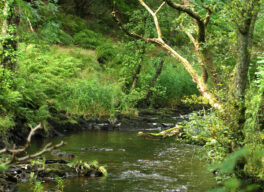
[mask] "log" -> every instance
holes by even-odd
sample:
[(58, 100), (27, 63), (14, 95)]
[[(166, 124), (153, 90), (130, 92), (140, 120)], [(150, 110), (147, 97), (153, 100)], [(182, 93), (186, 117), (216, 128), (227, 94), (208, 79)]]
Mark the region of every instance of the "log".
[(179, 125), (176, 125), (175, 127), (162, 131), (158, 133), (150, 133), (138, 132), (138, 136), (148, 137), (149, 138), (156, 138), (163, 139), (168, 137), (177, 136), (181, 133), (183, 133), (183, 127)]

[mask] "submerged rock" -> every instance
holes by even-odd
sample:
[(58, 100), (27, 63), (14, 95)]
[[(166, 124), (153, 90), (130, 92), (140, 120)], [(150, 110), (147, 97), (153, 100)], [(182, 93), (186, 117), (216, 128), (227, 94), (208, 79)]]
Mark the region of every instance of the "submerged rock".
[(67, 153), (64, 151), (56, 150), (52, 150), (50, 154), (56, 157), (66, 158), (67, 159), (71, 160), (75, 158), (75, 155), (73, 154)]
[(7, 192), (16, 190), (16, 184), (22, 182), (27, 182), (30, 178), (33, 172), (37, 180), (43, 181), (54, 180), (55, 176), (58, 176), (63, 178), (76, 177), (98, 177), (106, 175), (107, 173), (104, 167), (98, 165), (98, 163), (81, 161), (71, 162), (63, 160), (37, 160), (35, 161), (27, 162), (23, 164), (19, 164), (11, 165), (8, 170), (4, 171), (0, 171), (0, 192)]

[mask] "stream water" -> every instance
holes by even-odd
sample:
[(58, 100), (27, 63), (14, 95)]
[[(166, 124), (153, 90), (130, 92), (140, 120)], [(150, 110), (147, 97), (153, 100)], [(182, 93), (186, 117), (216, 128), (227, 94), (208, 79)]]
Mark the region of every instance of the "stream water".
[[(127, 191), (131, 192), (138, 191), (158, 191), (205, 192), (215, 185), (215, 181), (212, 174), (207, 171), (206, 162), (201, 160), (201, 147), (183, 144), (177, 144), (173, 138), (165, 140), (148, 140), (137, 136), (136, 132), (100, 131), (85, 131), (58, 138), (41, 141), (35, 141), (31, 148), (32, 152), (36, 150), (40, 147), (51, 141), (55, 143), (63, 139), (68, 143), (59, 150), (74, 154), (76, 159), (91, 161), (96, 160), (101, 164), (106, 166), (108, 173), (108, 177), (98, 178), (81, 178), (65, 179), (65, 192), (106, 191), (111, 191), (115, 192), (122, 191)], [(27, 184), (22, 184), (18, 187), (20, 192), (28, 192)], [(54, 188), (55, 184), (47, 184), (45, 189), (50, 189)], [(52, 158), (51, 154), (47, 154), (46, 158)], [(85, 150), (81, 148), (89, 148), (89, 150)]]

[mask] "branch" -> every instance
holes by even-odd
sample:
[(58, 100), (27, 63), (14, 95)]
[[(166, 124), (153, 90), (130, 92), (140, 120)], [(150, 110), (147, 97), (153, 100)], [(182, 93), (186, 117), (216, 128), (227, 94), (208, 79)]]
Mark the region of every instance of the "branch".
[(184, 26), (183, 24), (183, 20), (180, 24), (180, 25), (182, 29), (186, 34), (192, 42), (194, 46), (196, 51), (198, 50), (199, 52), (199, 43), (197, 42), (196, 41), (192, 34), (189, 32), (188, 31)]
[(164, 1), (155, 12), (155, 15), (157, 15), (157, 14), (166, 2)]
[(31, 31), (34, 32), (35, 32), (33, 28), (29, 18), (27, 16), (27, 20), (29, 24), (30, 28)]
[(161, 31), (157, 17), (157, 14), (158, 12), (162, 7), (165, 3), (165, 2), (162, 3), (156, 11), (157, 12), (153, 12), (149, 7), (143, 0), (139, 0), (140, 4), (144, 7), (145, 7), (145, 8), (152, 16), (153, 17), (156, 28), (158, 35), (158, 39), (161, 40), (162, 40), (162, 35)]
[(52, 146), (51, 147), (52, 143), (48, 143), (42, 150), (31, 155), (27, 155), (23, 157), (18, 158), (15, 160), (20, 161), (24, 161), (31, 158), (35, 158), (47, 152), (49, 152), (64, 145), (65, 143), (66, 142), (62, 141), (56, 145)]
[(200, 15), (194, 11), (188, 6), (175, 3), (170, 0), (165, 0), (168, 5), (173, 8), (186, 13), (193, 18), (198, 21), (202, 21), (202, 19)]
[(208, 10), (207, 11), (206, 17), (204, 21), (204, 24), (205, 26), (209, 23), (212, 12), (213, 13), (209, 6), (207, 5), (203, 5), (202, 7)]
[(129, 36), (133, 38), (139, 39), (145, 41), (145, 42), (149, 42), (156, 43), (157, 40), (153, 38), (147, 38), (140, 35), (136, 33), (131, 32), (126, 28), (117, 15), (115, 10), (113, 10), (111, 14), (114, 19), (124, 32)]
[[(143, 0), (139, 0), (140, 4), (147, 9), (150, 14), (152, 15), (155, 23), (158, 34), (158, 38), (146, 38), (137, 34), (129, 32), (124, 26), (116, 15), (114, 10), (112, 13), (112, 15), (116, 21), (121, 27), (125, 33), (126, 33), (130, 36), (144, 41), (147, 42), (156, 43), (154, 44), (158, 45), (164, 49), (169, 53), (184, 66), (193, 79), (193, 80), (197, 85), (197, 87), (201, 93), (209, 102), (212, 107), (220, 110), (220, 111), (224, 110), (222, 105), (214, 95), (207, 90), (207, 85), (203, 80), (198, 74), (197, 72), (188, 60), (183, 57), (171, 47), (166, 43), (163, 40), (161, 34), (157, 17), (153, 11), (145, 4)], [(204, 22), (200, 22), (200, 24), (204, 26)], [(190, 13), (194, 13), (190, 9)], [(166, 2), (172, 2), (167, 0), (166, 0)]]
[(196, 20), (198, 26), (198, 30), (199, 29), (197, 33), (198, 35), (198, 42), (205, 42), (205, 31), (206, 25), (207, 24), (204, 24), (209, 22), (210, 15), (208, 16), (206, 21), (203, 21), (202, 17), (196, 12), (193, 10), (188, 6), (175, 3), (170, 0), (165, 0), (168, 5), (173, 8), (179, 11), (185, 12), (187, 14), (191, 17)]
[(10, 149), (7, 147), (3, 148), (5, 149), (0, 150), (0, 154), (7, 152), (12, 153), (15, 155), (16, 153), (20, 153), (24, 151), (29, 147), (31, 140), (32, 136), (34, 135), (37, 130), (42, 128), (41, 124), (38, 124), (35, 128), (31, 128), (31, 130), (27, 138), (27, 140), (23, 148), (19, 149), (14, 149), (16, 148)]

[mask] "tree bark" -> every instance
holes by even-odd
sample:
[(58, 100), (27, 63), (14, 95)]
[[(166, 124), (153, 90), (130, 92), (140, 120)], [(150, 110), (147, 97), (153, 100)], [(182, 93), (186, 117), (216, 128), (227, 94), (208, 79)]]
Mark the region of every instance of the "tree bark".
[(244, 24), (243, 28), (240, 27), (238, 31), (239, 35), (238, 44), (239, 48), (238, 49), (238, 60), (235, 72), (234, 87), (234, 94), (236, 98), (237, 99), (243, 102), (245, 102), (244, 101), (246, 86), (248, 78), (248, 73), (250, 62), (251, 53), (253, 36), (255, 24), (257, 19), (258, 14), (258, 10), (254, 10), (253, 13), (250, 18), (247, 19)]
[(15, 1), (6, 1), (3, 11), (3, 15), (2, 34), (2, 45), (3, 51), (1, 60), (1, 64), (5, 67), (9, 68), (13, 70), (16, 68), (16, 53), (18, 44), (17, 43), (16, 31), (16, 27), (19, 23), (19, 18), (15, 16), (14, 11)]
[[(141, 73), (142, 64), (143, 60), (139, 63), (139, 64), (135, 73), (133, 76), (133, 82), (131, 88), (130, 92), (131, 91), (134, 90), (136, 87), (139, 77), (140, 71)], [(143, 57), (141, 58), (143, 59)]]
[(182, 24), (182, 27), (184, 31), (192, 42), (195, 48), (196, 54), (202, 71), (202, 75), (204, 82), (207, 82), (208, 76), (212, 80), (214, 87), (216, 87), (217, 88), (219, 84), (223, 84), (219, 74), (220, 74), (215, 66), (214, 66), (210, 51), (208, 48), (204, 48), (202, 47), (203, 45), (206, 41), (206, 27), (210, 20), (210, 17), (212, 13), (212, 10), (208, 7), (210, 6), (202, 6), (207, 10), (207, 14), (204, 20), (196, 11), (195, 13), (194, 7), (191, 3), (190, 1), (184, 1), (184, 4), (181, 4), (175, 3), (170, 0), (165, 0), (166, 3), (171, 7), (177, 10), (185, 13), (191, 17), (192, 18), (193, 18), (196, 23), (197, 27), (197, 39), (194, 38), (192, 34), (187, 31)]

